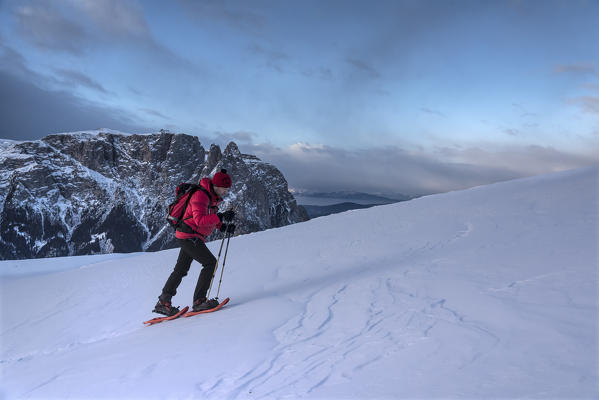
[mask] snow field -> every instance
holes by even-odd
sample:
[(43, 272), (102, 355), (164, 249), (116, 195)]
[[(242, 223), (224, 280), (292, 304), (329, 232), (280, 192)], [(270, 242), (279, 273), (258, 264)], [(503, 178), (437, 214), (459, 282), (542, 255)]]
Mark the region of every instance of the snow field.
[[(231, 297), (231, 302), (221, 311), (144, 328), (141, 322), (154, 316), (150, 312), (176, 260), (178, 250), (136, 254), (1, 262), (1, 356), (2, 390), (7, 398), (99, 398), (318, 399), (341, 398), (598, 398), (598, 209), (599, 168), (589, 168), (503, 183), (319, 218), (308, 222), (231, 239), (220, 298)], [(182, 306), (189, 305), (200, 268), (195, 261), (172, 302)], [(219, 241), (208, 244), (217, 255)]]

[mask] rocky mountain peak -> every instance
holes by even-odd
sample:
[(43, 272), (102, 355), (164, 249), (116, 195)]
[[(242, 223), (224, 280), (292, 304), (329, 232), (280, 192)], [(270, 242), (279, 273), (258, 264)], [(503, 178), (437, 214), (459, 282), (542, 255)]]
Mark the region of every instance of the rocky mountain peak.
[(116, 252), (151, 251), (174, 247), (176, 243), (171, 228), (166, 225), (165, 217), (168, 204), (174, 200), (174, 189), (180, 182), (196, 182), (221, 168), (226, 168), (232, 177), (234, 184), (222, 207), (227, 207), (234, 203), (238, 205), (238, 232), (242, 234), (307, 220), (307, 215), (288, 191), (287, 182), (278, 169), (254, 156), (241, 154), (236, 144), (231, 141), (223, 153), (218, 145), (211, 145), (207, 152), (195, 136), (162, 131), (154, 134), (133, 135), (104, 132), (49, 135), (39, 141), (3, 143), (0, 159), (0, 259), (11, 259)]
[(241, 153), (236, 143), (234, 142), (230, 142), (225, 149), (224, 154), (229, 157), (240, 157)]

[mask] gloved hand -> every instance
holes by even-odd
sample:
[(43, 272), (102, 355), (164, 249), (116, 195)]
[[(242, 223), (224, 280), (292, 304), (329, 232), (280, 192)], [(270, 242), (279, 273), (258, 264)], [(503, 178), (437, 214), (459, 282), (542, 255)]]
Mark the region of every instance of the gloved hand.
[(219, 227), (219, 231), (224, 233), (225, 232), (227, 231), (228, 225), (226, 224), (221, 224), (220, 229)]
[(231, 210), (225, 211), (227, 212), (222, 213), (222, 220), (227, 221), (231, 221), (234, 219), (235, 215), (235, 211)]
[(231, 224), (233, 223), (229, 224), (228, 223), (226, 230), (228, 234), (233, 235), (235, 231), (236, 227), (235, 224)]

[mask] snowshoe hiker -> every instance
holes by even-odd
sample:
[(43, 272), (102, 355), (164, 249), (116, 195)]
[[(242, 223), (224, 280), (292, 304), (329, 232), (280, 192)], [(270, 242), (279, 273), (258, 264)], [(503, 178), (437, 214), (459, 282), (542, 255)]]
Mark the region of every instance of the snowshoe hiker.
[(178, 286), (187, 274), (194, 259), (203, 266), (200, 273), (193, 296), (193, 311), (199, 311), (213, 308), (218, 305), (218, 301), (214, 299), (207, 300), (206, 296), (217, 264), (217, 260), (207, 247), (205, 243), (206, 238), (216, 229), (233, 233), (236, 227), (231, 223), (236, 213), (232, 210), (221, 213), (217, 213), (218, 206), (232, 185), (232, 179), (224, 168), (211, 178), (204, 178), (200, 180), (198, 187), (191, 196), (181, 219), (181, 223), (177, 226), (175, 235), (181, 249), (174, 269), (167, 280), (153, 312), (171, 316), (179, 310), (171, 306), (171, 299), (176, 295)]

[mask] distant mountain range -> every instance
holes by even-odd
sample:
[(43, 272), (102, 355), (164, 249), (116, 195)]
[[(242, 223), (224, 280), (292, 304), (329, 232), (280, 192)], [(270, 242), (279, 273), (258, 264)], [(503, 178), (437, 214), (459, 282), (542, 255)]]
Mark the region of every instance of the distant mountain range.
[(302, 206), (306, 211), (311, 219), (315, 218), (329, 215), (343, 212), (355, 209), (369, 208), (379, 204), (360, 204), (349, 202), (345, 202), (343, 203), (335, 204), (326, 206), (306, 205)]
[(293, 193), (298, 203), (307, 211), (309, 218), (314, 218), (346, 211), (356, 209), (368, 208), (374, 206), (395, 203), (401, 201), (405, 201), (414, 198), (413, 196), (401, 195), (394, 195), (393, 198), (377, 194), (371, 194), (362, 192), (348, 191), (326, 192), (318, 192), (305, 191)]
[(345, 199), (349, 201), (358, 201), (363, 202), (365, 201), (374, 204), (387, 204), (411, 199), (413, 197), (405, 195), (394, 195), (393, 198), (382, 196), (384, 195), (373, 194), (351, 191), (323, 192), (319, 192), (303, 191), (305, 192), (295, 193), (295, 197), (308, 197), (330, 199)]

